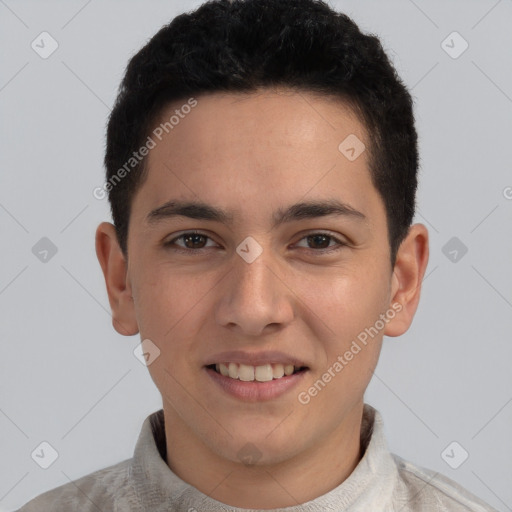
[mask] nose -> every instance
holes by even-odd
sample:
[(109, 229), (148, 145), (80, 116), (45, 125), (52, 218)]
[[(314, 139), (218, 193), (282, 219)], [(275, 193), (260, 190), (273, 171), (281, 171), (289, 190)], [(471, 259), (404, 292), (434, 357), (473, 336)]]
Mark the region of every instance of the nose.
[(226, 277), (221, 292), (221, 297), (216, 308), (216, 320), (219, 325), (235, 330), (246, 336), (260, 336), (281, 329), (286, 325), (290, 323), (294, 316), (293, 301), (293, 295), (284, 278), (272, 258), (271, 252), (268, 248), (250, 264), (238, 255), (234, 255), (233, 269)]

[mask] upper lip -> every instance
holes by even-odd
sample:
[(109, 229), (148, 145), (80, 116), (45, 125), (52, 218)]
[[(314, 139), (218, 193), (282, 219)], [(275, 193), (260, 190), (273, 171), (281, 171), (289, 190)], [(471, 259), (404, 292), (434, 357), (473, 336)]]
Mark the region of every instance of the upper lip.
[(307, 364), (303, 361), (294, 356), (278, 351), (262, 351), (258, 352), (236, 351), (226, 351), (214, 355), (208, 358), (205, 362), (205, 367), (214, 364), (230, 362), (252, 366), (258, 366), (266, 364), (292, 364), (297, 367), (307, 367)]

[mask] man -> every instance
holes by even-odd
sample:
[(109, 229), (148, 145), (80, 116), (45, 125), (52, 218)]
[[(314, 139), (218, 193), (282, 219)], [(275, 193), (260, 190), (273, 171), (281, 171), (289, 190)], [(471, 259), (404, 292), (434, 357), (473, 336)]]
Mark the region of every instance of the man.
[(133, 458), (47, 492), (20, 510), (220, 511), (285, 509), (289, 511), (488, 511), (493, 509), (446, 477), (416, 466), (387, 451), (380, 413), (364, 402), (364, 395), (378, 360), (383, 336), (399, 336), (407, 330), (415, 314), (428, 257), (428, 232), (422, 224), (413, 224), (418, 160), (412, 101), (376, 37), (362, 34), (350, 19), (317, 0), (213, 0), (162, 28), (129, 63), (108, 127), (106, 157), (107, 179), (103, 191), (109, 194), (114, 224), (103, 222), (96, 231), (96, 250), (105, 278), (116, 331), (124, 335), (140, 335), (150, 374), (162, 396), (163, 407), (144, 422)]

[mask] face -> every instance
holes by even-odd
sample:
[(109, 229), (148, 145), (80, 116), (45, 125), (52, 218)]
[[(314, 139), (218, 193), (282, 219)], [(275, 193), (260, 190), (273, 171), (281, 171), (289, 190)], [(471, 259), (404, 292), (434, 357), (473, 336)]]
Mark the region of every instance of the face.
[[(385, 207), (370, 179), (366, 150), (354, 159), (352, 151), (338, 147), (350, 135), (356, 154), (369, 142), (363, 126), (344, 103), (311, 94), (266, 89), (256, 94), (215, 94), (196, 97), (197, 105), (174, 126), (148, 154), (148, 177), (133, 199), (129, 231), (125, 289), (132, 302), (114, 307), (125, 323), (132, 325), (161, 352), (147, 368), (162, 395), (166, 419), (174, 429), (219, 457), (237, 463), (245, 453), (266, 463), (280, 463), (335, 437), (362, 411), (363, 395), (377, 362), (384, 332), (395, 336), (400, 316), (396, 300), (401, 276), (391, 268)], [(168, 120), (181, 103), (164, 110), (162, 120)]]

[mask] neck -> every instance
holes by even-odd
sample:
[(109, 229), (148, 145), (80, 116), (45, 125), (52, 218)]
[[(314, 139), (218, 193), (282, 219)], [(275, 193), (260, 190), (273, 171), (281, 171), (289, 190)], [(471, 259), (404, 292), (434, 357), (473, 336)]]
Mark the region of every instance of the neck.
[(361, 422), (363, 410), (363, 403), (354, 407), (336, 429), (301, 452), (289, 458), (266, 464), (247, 465), (221, 456), (210, 448), (185, 425), (173, 409), (164, 407), (167, 454), (167, 464), (177, 476), (211, 498), (234, 507), (263, 509), (282, 508), (294, 506), (310, 501), (330, 491), (342, 483), (353, 471), (362, 457), (360, 441)]

